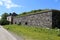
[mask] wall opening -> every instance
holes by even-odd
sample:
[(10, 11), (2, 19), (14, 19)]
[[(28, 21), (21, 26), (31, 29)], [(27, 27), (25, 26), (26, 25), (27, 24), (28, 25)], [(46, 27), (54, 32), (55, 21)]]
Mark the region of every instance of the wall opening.
[(19, 25), (21, 25), (21, 22), (19, 22)]
[(9, 21), (9, 18), (6, 19)]
[(18, 25), (21, 25), (21, 23), (20, 21)]
[(21, 22), (18, 23), (21, 25)]
[(49, 22), (49, 19), (48, 20)]
[(15, 23), (16, 25), (16, 22)]
[(25, 26), (26, 25), (29, 23), (25, 22)]

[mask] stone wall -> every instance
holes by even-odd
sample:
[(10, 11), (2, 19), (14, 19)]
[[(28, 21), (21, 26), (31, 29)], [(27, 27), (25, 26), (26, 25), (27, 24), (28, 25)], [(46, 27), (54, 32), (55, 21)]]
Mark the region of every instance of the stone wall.
[(51, 28), (52, 26), (52, 11), (48, 11), (48, 12), (37, 13), (28, 15), (27, 16), (15, 17), (13, 19), (13, 24), (17, 24), (26, 25), (35, 26), (46, 27)]

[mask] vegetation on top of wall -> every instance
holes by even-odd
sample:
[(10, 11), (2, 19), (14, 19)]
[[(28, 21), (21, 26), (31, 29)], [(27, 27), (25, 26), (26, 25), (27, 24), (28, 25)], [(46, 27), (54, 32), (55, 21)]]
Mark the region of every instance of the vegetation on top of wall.
[(18, 15), (20, 16), (24, 16), (37, 13), (40, 13), (49, 11), (49, 9), (43, 9), (45, 10), (38, 9), (40, 10), (33, 10), (29, 12), (24, 12)]
[[(19, 14), (16, 14), (18, 15), (14, 17), (16, 17), (27, 16), (28, 15), (40, 13), (52, 11), (60, 12), (60, 10), (52, 9), (37, 9), (39, 10), (34, 10), (27, 12), (23, 12)], [(10, 12), (10, 14), (11, 14), (11, 13)]]
[(37, 9), (39, 10), (34, 10), (27, 12), (20, 13), (19, 16), (16, 17), (24, 16), (32, 14), (40, 13), (44, 12), (53, 11), (51, 10), (59, 12), (60, 10), (50, 9)]

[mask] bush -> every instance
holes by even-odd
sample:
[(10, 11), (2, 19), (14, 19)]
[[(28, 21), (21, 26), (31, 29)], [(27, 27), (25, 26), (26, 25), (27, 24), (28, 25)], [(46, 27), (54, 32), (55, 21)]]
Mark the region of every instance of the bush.
[(60, 37), (60, 34), (57, 35)]
[(0, 20), (0, 25), (8, 25), (10, 22), (6, 20)]

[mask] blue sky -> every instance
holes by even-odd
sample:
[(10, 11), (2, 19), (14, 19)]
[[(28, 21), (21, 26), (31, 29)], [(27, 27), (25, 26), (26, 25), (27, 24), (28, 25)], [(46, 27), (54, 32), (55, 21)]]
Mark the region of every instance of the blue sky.
[(39, 9), (56, 9), (60, 10), (60, 0), (0, 0), (0, 14), (1, 16), (4, 12), (11, 13), (9, 12), (14, 12), (18, 13), (18, 14), (23, 12), (28, 11)]

